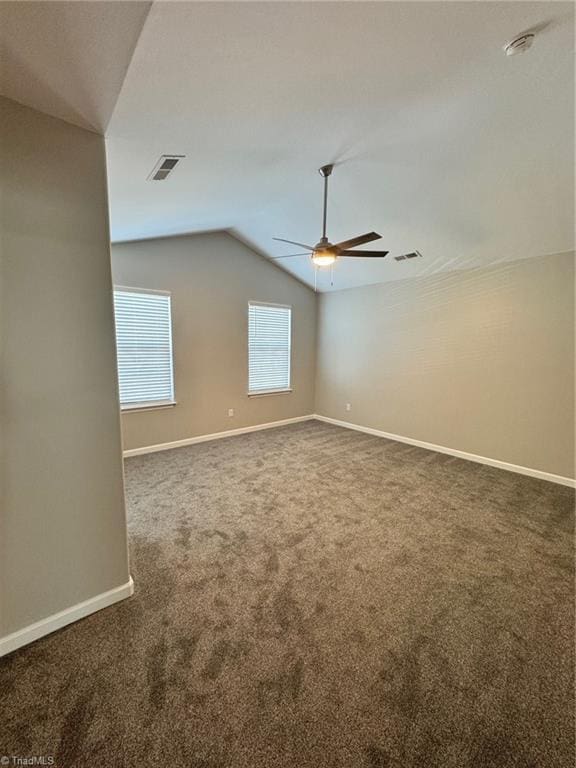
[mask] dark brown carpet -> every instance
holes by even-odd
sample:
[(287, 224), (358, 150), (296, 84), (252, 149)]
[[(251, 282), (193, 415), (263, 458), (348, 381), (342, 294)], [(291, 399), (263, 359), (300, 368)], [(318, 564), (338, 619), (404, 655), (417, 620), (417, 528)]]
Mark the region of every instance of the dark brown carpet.
[(566, 488), (316, 422), (306, 423), (127, 460), (126, 473), (135, 597), (42, 640), (0, 661), (1, 721), (0, 755), (54, 755), (56, 766), (162, 766), (196, 768), (500, 768), (509, 766), (567, 768), (574, 765), (573, 688), (573, 492)]

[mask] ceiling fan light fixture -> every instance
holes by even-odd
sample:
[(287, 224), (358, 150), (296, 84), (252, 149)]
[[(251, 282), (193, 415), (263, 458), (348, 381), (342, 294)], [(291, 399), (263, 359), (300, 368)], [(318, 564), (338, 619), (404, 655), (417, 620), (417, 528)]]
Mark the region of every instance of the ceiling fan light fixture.
[(332, 265), (336, 260), (336, 256), (332, 252), (325, 250), (315, 250), (312, 255), (312, 260), (315, 265), (320, 267)]
[[(384, 258), (389, 251), (358, 251), (352, 250), (357, 246), (381, 239), (380, 235), (375, 232), (371, 232), (333, 244), (326, 235), (328, 191), (328, 179), (332, 172), (334, 165), (326, 165), (319, 169), (324, 181), (324, 192), (322, 226), (322, 236), (314, 246), (282, 238), (273, 238), (278, 241), (296, 245), (310, 252), (311, 260), (315, 267), (332, 267), (338, 258), (343, 257), (370, 258)], [(290, 255), (274, 257), (279, 259), (300, 256), (305, 254), (290, 254)]]

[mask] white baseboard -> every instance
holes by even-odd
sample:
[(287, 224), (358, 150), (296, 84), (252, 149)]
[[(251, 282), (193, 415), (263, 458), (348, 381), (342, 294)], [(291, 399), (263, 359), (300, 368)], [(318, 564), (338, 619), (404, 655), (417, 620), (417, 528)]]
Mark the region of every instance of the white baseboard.
[[(316, 420), (414, 446), (497, 468), (575, 488), (576, 480), (535, 469), (505, 462), (390, 433), (317, 414), (311, 414), (306, 416), (298, 417), (216, 433), (194, 437), (178, 441), (123, 451), (126, 457), (165, 450), (286, 425), (311, 420)], [(134, 593), (134, 584), (131, 576), (127, 583), (75, 605), (17, 631), (0, 639), (0, 657), (12, 652), (63, 627), (126, 598)]]
[(262, 430), (310, 420), (317, 420), (380, 437), (426, 449), (474, 462), (571, 487), (576, 489), (576, 480), (535, 469), (505, 462), (499, 460), (481, 456), (407, 437), (317, 414), (303, 416), (215, 433), (197, 436), (177, 441), (130, 449), (124, 451), (124, 457), (128, 457), (172, 449)]
[(576, 488), (576, 480), (535, 469), (469, 453), (454, 449), (398, 435), (320, 415), (314, 414), (315, 419), (342, 427), (366, 433), (372, 435), (430, 450), (474, 462), (556, 483), (570, 487)]
[(314, 414), (292, 418), (224, 431), (216, 433), (202, 435), (171, 442), (142, 447), (133, 449), (128, 449), (123, 452), (124, 457), (128, 457), (172, 449), (243, 434), (282, 426), (314, 419)]
[(134, 583), (130, 576), (129, 582), (77, 604), (4, 637), (0, 639), (0, 657), (12, 652), (19, 648), (74, 622), (124, 599), (131, 596), (134, 591)]

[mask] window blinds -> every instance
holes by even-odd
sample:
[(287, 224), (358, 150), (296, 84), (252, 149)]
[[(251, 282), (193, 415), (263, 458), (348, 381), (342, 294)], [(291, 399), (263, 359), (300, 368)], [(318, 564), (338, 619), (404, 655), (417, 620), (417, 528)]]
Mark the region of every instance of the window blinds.
[(291, 308), (286, 306), (251, 303), (249, 305), (249, 337), (248, 341), (249, 355), (249, 393), (264, 393), (290, 389), (291, 315)]
[(148, 291), (142, 289), (118, 288), (114, 291), (114, 301), (118, 372), (121, 408), (142, 407), (174, 403), (171, 327), (171, 301), (169, 293)]

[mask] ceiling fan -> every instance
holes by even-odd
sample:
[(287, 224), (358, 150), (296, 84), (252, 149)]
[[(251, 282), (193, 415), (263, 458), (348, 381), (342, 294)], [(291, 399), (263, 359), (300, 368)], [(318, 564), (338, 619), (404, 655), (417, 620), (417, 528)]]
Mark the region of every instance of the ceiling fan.
[(326, 235), (328, 179), (333, 169), (333, 164), (329, 164), (319, 168), (319, 173), (324, 177), (323, 227), (322, 236), (318, 243), (314, 246), (280, 238), (272, 238), (277, 241), (289, 243), (304, 248), (307, 252), (275, 257), (276, 259), (289, 258), (305, 255), (310, 255), (314, 265), (319, 267), (330, 266), (340, 257), (373, 258), (384, 258), (389, 251), (355, 251), (350, 249), (382, 238), (375, 232), (368, 233), (334, 244), (329, 241)]

